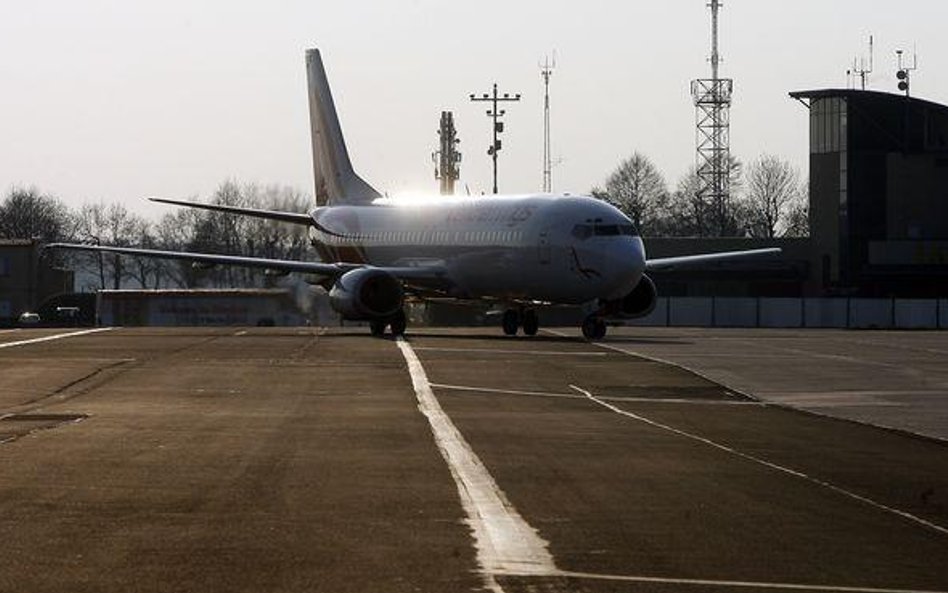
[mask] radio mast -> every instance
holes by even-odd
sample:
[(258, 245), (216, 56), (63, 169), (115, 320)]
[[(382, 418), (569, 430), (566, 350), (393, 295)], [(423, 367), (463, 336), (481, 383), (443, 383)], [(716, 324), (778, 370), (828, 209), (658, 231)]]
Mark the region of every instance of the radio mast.
[(550, 114), (549, 83), (555, 67), (555, 53), (551, 62), (549, 56), (546, 57), (541, 65), (541, 74), (544, 84), (544, 125), (543, 148), (543, 187), (542, 191), (545, 193), (552, 193), (552, 163), (551, 148), (550, 125)]
[(718, 48), (718, 15), (721, 4), (720, 0), (710, 0), (708, 6), (711, 10), (711, 78), (693, 80), (691, 89), (696, 109), (696, 161), (699, 184), (698, 196), (710, 209), (715, 234), (719, 236), (729, 234), (728, 221), (730, 197), (730, 179), (729, 118), (733, 89), (733, 80), (719, 78), (720, 58)]
[(453, 195), (455, 191), (455, 184), (459, 178), (459, 166), (461, 159), (461, 153), (456, 149), (460, 141), (457, 137), (457, 132), (454, 124), (453, 113), (449, 111), (442, 111), (440, 121), (439, 132), (438, 130), (440, 149), (431, 155), (435, 163), (435, 178), (440, 181), (440, 195)]

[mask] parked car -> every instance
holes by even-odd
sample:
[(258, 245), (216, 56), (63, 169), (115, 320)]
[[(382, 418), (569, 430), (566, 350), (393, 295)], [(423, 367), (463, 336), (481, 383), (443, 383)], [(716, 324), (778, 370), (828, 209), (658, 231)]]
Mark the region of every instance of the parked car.
[(20, 314), (18, 318), (18, 324), (22, 326), (33, 326), (37, 325), (41, 322), (41, 318), (37, 313), (31, 312), (25, 312)]

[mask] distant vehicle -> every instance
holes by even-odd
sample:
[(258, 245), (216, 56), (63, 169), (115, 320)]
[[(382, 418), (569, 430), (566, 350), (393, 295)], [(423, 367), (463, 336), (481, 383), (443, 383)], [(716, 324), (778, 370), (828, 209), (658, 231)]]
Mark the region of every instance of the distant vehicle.
[(24, 312), (19, 315), (18, 320), (19, 325), (24, 326), (29, 326), (38, 325), (41, 321), (41, 317), (37, 313), (31, 312)]
[(653, 310), (658, 299), (655, 285), (646, 274), (647, 270), (776, 254), (780, 249), (764, 249), (647, 260), (641, 237), (628, 217), (612, 206), (594, 197), (546, 194), (509, 196), (441, 197), (407, 200), (386, 199), (353, 171), (319, 51), (307, 51), (307, 63), (317, 207), (309, 214), (261, 210), (156, 198), (152, 201), (274, 220), (310, 227), (311, 237), (323, 261), (310, 262), (93, 245), (55, 244), (48, 247), (95, 251), (189, 261), (202, 265), (228, 265), (263, 268), (275, 272), (299, 272), (318, 276), (317, 282), (328, 290), (332, 307), (346, 319), (368, 321), (373, 335), (404, 334), (407, 322), (403, 306), (406, 299), (452, 299), (479, 304), (489, 302), (505, 308), (502, 325), (505, 334), (536, 334), (540, 325), (535, 306), (542, 304), (595, 304), (595, 311), (582, 322), (582, 334), (590, 340), (605, 337), (607, 323), (645, 316)]

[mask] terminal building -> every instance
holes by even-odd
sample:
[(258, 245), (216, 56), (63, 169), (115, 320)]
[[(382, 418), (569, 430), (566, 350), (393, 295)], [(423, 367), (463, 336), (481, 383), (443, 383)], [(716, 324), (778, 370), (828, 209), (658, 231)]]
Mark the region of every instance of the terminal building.
[(817, 273), (825, 290), (830, 293), (875, 297), (893, 296), (930, 297), (948, 295), (948, 106), (900, 95), (858, 90), (821, 90), (790, 93), (809, 106), (810, 116), (810, 205), (812, 250)]
[(948, 106), (900, 95), (871, 91), (825, 89), (790, 93), (809, 109), (810, 169), (810, 239), (645, 239), (650, 258), (696, 253), (777, 246), (785, 251), (779, 259), (722, 263), (694, 269), (654, 273), (654, 278), (661, 294), (671, 296), (703, 296), (931, 298), (948, 296)]

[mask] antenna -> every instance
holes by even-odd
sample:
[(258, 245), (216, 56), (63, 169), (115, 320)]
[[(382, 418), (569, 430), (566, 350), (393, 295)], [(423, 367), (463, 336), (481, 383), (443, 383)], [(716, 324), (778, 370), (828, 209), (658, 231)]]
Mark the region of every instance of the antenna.
[(917, 47), (913, 49), (913, 66), (903, 65), (903, 49), (897, 49), (896, 51), (898, 62), (898, 68), (896, 76), (898, 80), (898, 89), (905, 92), (906, 97), (910, 97), (911, 73), (918, 69), (918, 62)]
[(727, 218), (729, 214), (730, 189), (729, 113), (732, 100), (733, 80), (719, 78), (720, 56), (718, 50), (718, 14), (721, 4), (720, 0), (710, 0), (708, 6), (711, 10), (711, 55), (712, 77), (708, 79), (697, 79), (692, 82), (691, 89), (696, 109), (696, 148), (697, 174), (701, 185), (696, 195), (711, 208), (717, 235), (727, 235)]
[(456, 149), (460, 141), (457, 137), (457, 132), (454, 124), (453, 113), (449, 111), (442, 111), (438, 133), (440, 146), (439, 150), (432, 154), (432, 158), (435, 163), (435, 178), (440, 181), (440, 195), (453, 195), (455, 191), (455, 184), (459, 177), (459, 164), (461, 160), (461, 153)]
[[(869, 36), (869, 59), (867, 68), (865, 56), (854, 58), (853, 65), (851, 72), (854, 78), (859, 77), (861, 84), (861, 90), (866, 90), (868, 75), (873, 72), (874, 57), (874, 39), (872, 35)], [(853, 80), (853, 87), (855, 87), (855, 80)]]
[(517, 102), (521, 100), (520, 92), (513, 95), (504, 92), (502, 96), (498, 94), (498, 86), (495, 82), (493, 85), (492, 94), (484, 93), (480, 96), (473, 94), (468, 95), (471, 102), (481, 102), (483, 101), (492, 103), (492, 108), (486, 111), (487, 116), (492, 119), (493, 127), (493, 141), (487, 152), (492, 157), (493, 165), (493, 193), (498, 194), (497, 171), (497, 166), (498, 154), (502, 148), (502, 142), (497, 136), (504, 131), (504, 123), (499, 119), (506, 114), (506, 110), (498, 109), (498, 102)]
[(554, 51), (552, 61), (549, 56), (545, 56), (544, 61), (540, 64), (541, 74), (544, 84), (544, 124), (543, 147), (543, 193), (552, 193), (552, 163), (551, 150), (549, 85), (550, 79), (556, 66), (556, 56)]

